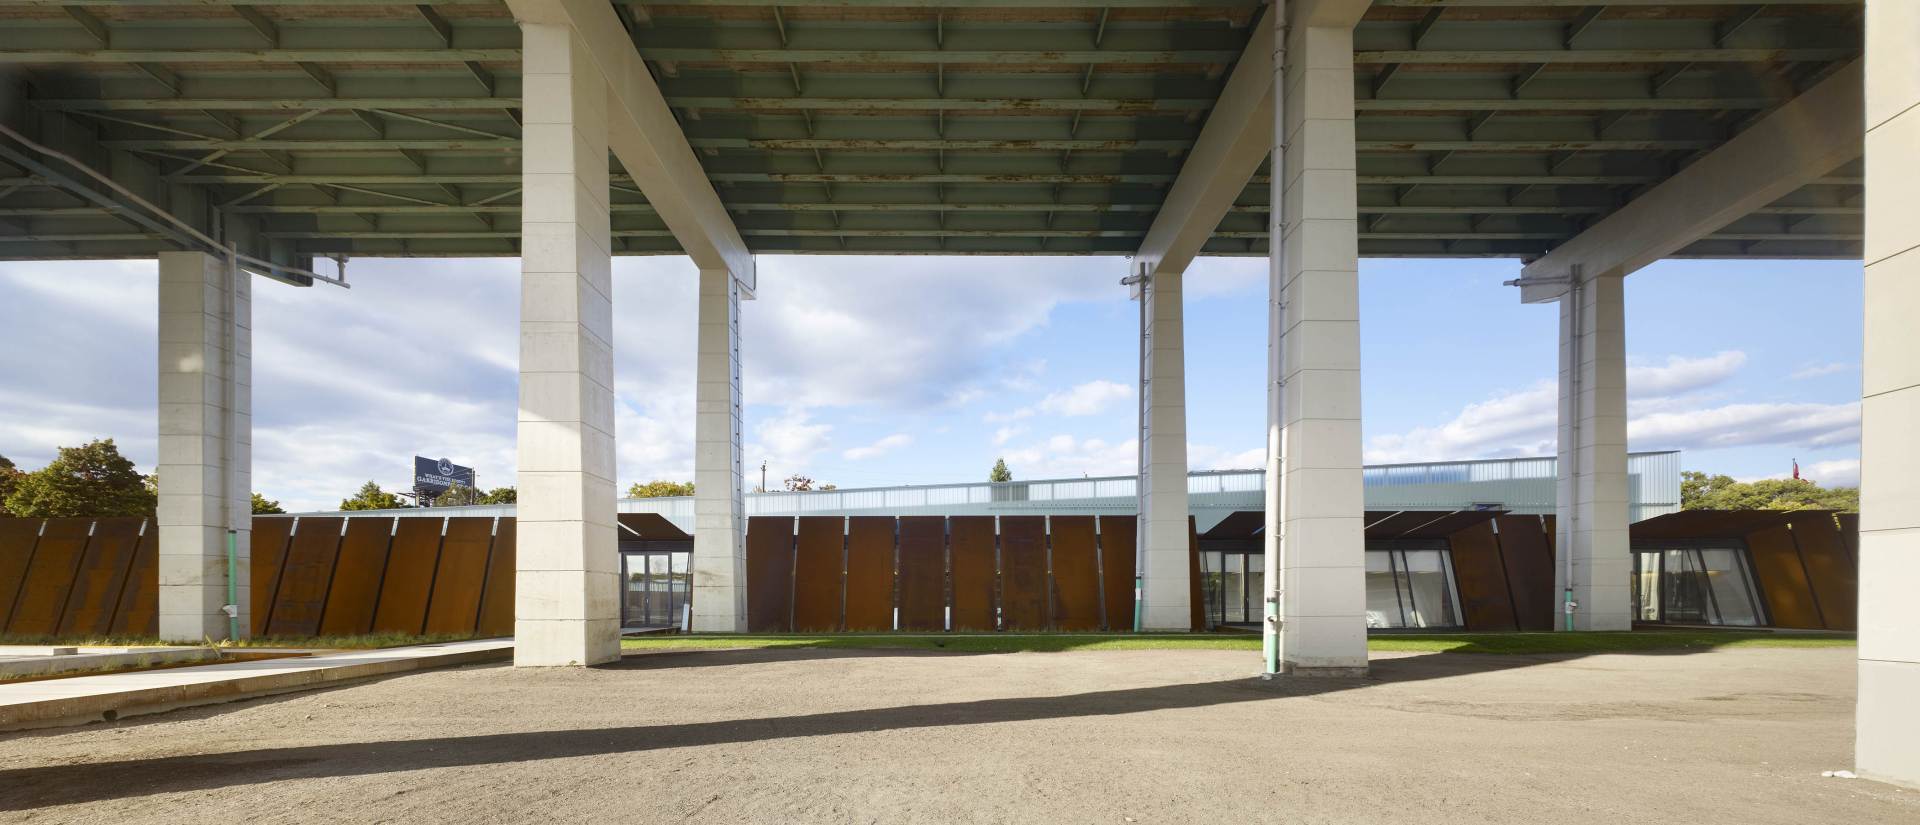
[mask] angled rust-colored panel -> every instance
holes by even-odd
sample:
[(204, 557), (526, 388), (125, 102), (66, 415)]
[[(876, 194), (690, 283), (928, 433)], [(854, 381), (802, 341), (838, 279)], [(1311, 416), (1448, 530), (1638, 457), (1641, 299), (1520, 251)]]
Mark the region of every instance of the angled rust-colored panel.
[(1555, 628), (1554, 559), (1550, 526), (1543, 526), (1543, 518), (1535, 515), (1504, 515), (1495, 520), (1501, 557), (1513, 604), (1513, 616), (1518, 629), (1524, 631), (1551, 631)]
[(1807, 579), (1792, 533), (1783, 525), (1764, 528), (1747, 535), (1746, 540), (1755, 569), (1756, 576), (1769, 610), (1773, 626), (1803, 629), (1824, 629), (1820, 607)]
[(394, 517), (355, 517), (348, 520), (329, 589), (319, 631), (323, 635), (352, 635), (370, 633), (383, 577), (385, 572), (394, 521)]
[(22, 588), (43, 521), (42, 519), (0, 518), (0, 632), (9, 625), (13, 605)]
[(1053, 628), (1063, 631), (1091, 631), (1100, 629), (1102, 618), (1100, 606), (1100, 586), (1094, 516), (1053, 516), (1051, 520), (1051, 615)]
[(793, 622), (796, 631), (838, 631), (840, 627), (845, 562), (846, 522), (842, 516), (806, 516), (799, 518), (794, 561)]
[(128, 573), (124, 579), (110, 630), (111, 635), (151, 637), (158, 635), (158, 534), (157, 525), (149, 521), (135, 549)]
[(56, 633), (69, 594), (88, 543), (88, 532), (94, 518), (48, 518), (33, 554), (6, 629), (9, 633), (27, 636), (50, 636)]
[(109, 632), (120, 595), (139, 540), (144, 518), (139, 517), (98, 518), (81, 561), (57, 631), (62, 636), (99, 636)]
[(793, 587), (795, 542), (794, 537), (795, 523), (793, 517), (749, 517), (746, 547), (747, 554), (748, 626), (750, 632), (786, 632), (792, 630)]
[[(1855, 513), (1840, 513), (1836, 515), (1842, 548), (1853, 567), (1857, 572), (1859, 559), (1858, 545), (1859, 529), (1859, 515)], [(0, 594), (5, 592), (1, 589)]]
[(272, 612), (267, 625), (267, 635), (285, 637), (313, 636), (318, 633), (339, 548), (344, 519), (339, 517), (304, 517), (300, 521), (288, 547)]
[(1465, 628), (1474, 631), (1517, 630), (1517, 623), (1500, 548), (1490, 520), (1479, 520), (1452, 534), (1448, 539)]
[(991, 516), (956, 516), (949, 519), (952, 587), (952, 626), (954, 630), (992, 631), (996, 629), (996, 570), (995, 519)]
[(1857, 618), (1857, 569), (1841, 542), (1841, 536), (1832, 513), (1823, 511), (1808, 511), (1791, 514), (1789, 525), (1827, 630), (1855, 630)]
[(1103, 593), (1105, 608), (1105, 628), (1110, 631), (1131, 631), (1133, 622), (1135, 573), (1137, 557), (1136, 536), (1137, 520), (1135, 516), (1100, 516), (1099, 522)]
[(441, 634), (469, 634), (476, 631), (479, 606), (486, 574), (494, 520), (490, 515), (449, 518), (440, 552), (425, 624), (425, 632)]
[(392, 540), (373, 623), (374, 633), (422, 633), (440, 548), (443, 519), (428, 517), (400, 517)]
[(621, 529), (619, 535), (621, 540), (635, 539), (646, 540), (690, 540), (692, 536), (681, 530), (662, 515), (655, 513), (621, 513), (616, 516)]
[(1044, 630), (1050, 626), (1047, 591), (1047, 549), (1046, 518), (1042, 516), (1002, 516), (1000, 520), (1000, 561), (1002, 585), (1001, 616), (1003, 627), (1008, 630)]
[(1630, 541), (1655, 540), (1727, 539), (1740, 537), (1763, 529), (1784, 525), (1789, 517), (1787, 513), (1779, 511), (1745, 510), (1683, 510), (1635, 522), (1629, 528)]
[(1236, 511), (1229, 514), (1213, 527), (1203, 533), (1202, 537), (1210, 540), (1221, 539), (1252, 538), (1257, 536), (1259, 531), (1264, 525), (1264, 513), (1257, 511)]
[(1203, 598), (1201, 582), (1201, 568), (1199, 560), (1199, 540), (1195, 517), (1189, 516), (1189, 551), (1188, 555), (1189, 579), (1190, 630), (1198, 632), (1209, 629)]
[(252, 533), (250, 539), (249, 589), (250, 635), (262, 636), (266, 633), (287, 548), (296, 519), (290, 516), (256, 517), (252, 521)]
[(896, 518), (884, 516), (854, 516), (849, 520), (847, 556), (846, 601), (844, 627), (849, 630), (889, 630), (893, 628), (894, 609), (895, 543)]
[(516, 578), (516, 521), (510, 517), (502, 517), (497, 525), (490, 551), (486, 581), (484, 585), (476, 633), (483, 636), (511, 635), (514, 631), (514, 602)]
[[(937, 516), (907, 516), (899, 518), (899, 624), (901, 630), (938, 631), (944, 629), (946, 604), (946, 518)], [(852, 611), (850, 606), (849, 614), (851, 626)]]

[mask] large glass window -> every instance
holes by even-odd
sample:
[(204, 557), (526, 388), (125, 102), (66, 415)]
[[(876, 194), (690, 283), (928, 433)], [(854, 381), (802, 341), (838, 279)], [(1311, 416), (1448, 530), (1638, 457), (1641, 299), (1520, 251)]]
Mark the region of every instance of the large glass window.
[(1744, 548), (1726, 547), (1688, 547), (1639, 551), (1635, 553), (1634, 610), (1636, 620), (1647, 622), (1741, 626), (1762, 626), (1766, 620)]
[(690, 552), (623, 552), (622, 625), (628, 627), (654, 627), (679, 625), (690, 587)]
[(1441, 549), (1391, 549), (1369, 550), (1366, 554), (1367, 623), (1370, 628), (1449, 628), (1462, 626), (1449, 551)]

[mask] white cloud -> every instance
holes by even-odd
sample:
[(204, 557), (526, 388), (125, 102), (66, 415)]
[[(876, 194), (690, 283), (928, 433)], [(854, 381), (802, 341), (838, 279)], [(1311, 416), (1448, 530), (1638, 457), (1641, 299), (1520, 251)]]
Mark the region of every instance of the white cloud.
[(848, 449), (842, 452), (842, 457), (847, 460), (861, 461), (879, 457), (894, 450), (910, 445), (913, 441), (912, 436), (902, 433), (896, 433), (883, 437), (868, 445)]
[(1028, 431), (1028, 427), (1015, 425), (999, 427), (993, 435), (992, 442), (995, 447), (1003, 446), (1014, 438)]
[(1669, 355), (1663, 364), (1629, 364), (1627, 371), (1627, 385), (1630, 396), (1641, 398), (1667, 397), (1696, 391), (1725, 381), (1742, 368), (1748, 360), (1746, 354), (1740, 351), (1723, 351), (1712, 356), (1697, 358)]
[(1629, 419), (1629, 438), (1636, 449), (1706, 449), (1773, 444), (1819, 447), (1856, 443), (1860, 435), (1860, 409), (1857, 401), (1834, 404), (1804, 403), (1746, 403), (1680, 412), (1664, 412)]
[(1858, 370), (1857, 364), (1842, 362), (1834, 362), (1825, 364), (1807, 366), (1793, 372), (1789, 377), (1795, 380), (1803, 380)]
[(1079, 439), (1070, 435), (1061, 434), (1050, 437), (1044, 441), (1009, 451), (1003, 456), (1010, 468), (1020, 479), (1063, 478), (1090, 476), (1127, 475), (1136, 471), (1138, 456), (1138, 440), (1130, 439), (1116, 443), (1097, 438)]
[(1266, 449), (1262, 447), (1232, 452), (1206, 444), (1190, 444), (1188, 450), (1189, 468), (1195, 471), (1212, 470), (1255, 470), (1264, 469), (1267, 460)]
[(988, 423), (1002, 423), (1027, 419), (1043, 413), (1063, 417), (1079, 417), (1095, 415), (1105, 412), (1116, 403), (1134, 398), (1134, 390), (1132, 386), (1104, 379), (1097, 379), (1049, 394), (1033, 405), (1006, 412), (990, 411), (982, 417)]
[(1802, 476), (1813, 480), (1825, 487), (1851, 487), (1858, 486), (1860, 482), (1860, 461), (1856, 459), (1840, 459), (1813, 462), (1802, 467)]

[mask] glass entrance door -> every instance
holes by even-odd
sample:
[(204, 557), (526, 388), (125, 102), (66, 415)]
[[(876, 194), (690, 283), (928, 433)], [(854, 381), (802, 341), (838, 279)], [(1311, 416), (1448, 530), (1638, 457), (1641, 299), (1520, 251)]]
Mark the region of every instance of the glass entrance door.
[(691, 554), (683, 552), (623, 552), (622, 557), (622, 627), (662, 627), (679, 625), (690, 585), (689, 564)]

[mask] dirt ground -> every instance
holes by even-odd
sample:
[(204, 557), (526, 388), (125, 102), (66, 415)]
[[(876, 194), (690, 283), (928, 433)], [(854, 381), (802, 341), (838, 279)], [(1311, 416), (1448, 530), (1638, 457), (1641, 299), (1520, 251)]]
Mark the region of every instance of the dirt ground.
[(1851, 767), (1854, 650), (1756, 650), (1572, 657), (1436, 654), (1375, 657), (1372, 679), (1264, 682), (1246, 678), (1257, 658), (1227, 651), (1126, 651), (973, 655), (915, 651), (778, 649), (630, 654), (618, 667), (527, 671), (491, 664), (60, 731), (0, 735), (0, 822), (594, 822), (1451, 823), (1920, 823), (1920, 793), (1867, 781), (1821, 778), (1821, 771)]

